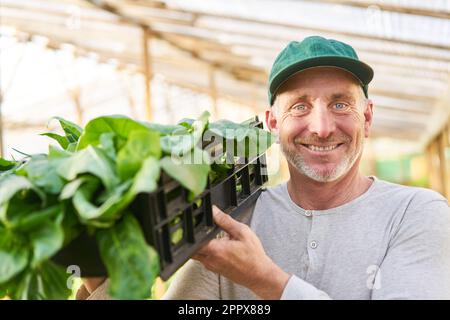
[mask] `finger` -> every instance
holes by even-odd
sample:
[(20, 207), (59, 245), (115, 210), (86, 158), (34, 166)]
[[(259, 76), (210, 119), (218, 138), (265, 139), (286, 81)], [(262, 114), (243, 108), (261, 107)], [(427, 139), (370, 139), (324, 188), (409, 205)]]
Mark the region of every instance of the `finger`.
[(235, 220), (230, 216), (221, 211), (220, 209), (213, 205), (213, 215), (215, 223), (226, 232), (233, 238), (240, 239), (242, 236), (243, 232), (245, 229), (245, 225)]
[(193, 259), (203, 263), (204, 262), (209, 259), (210, 259), (215, 256), (219, 251), (220, 253), (220, 247), (219, 242), (218, 244), (219, 239), (213, 239), (207, 244), (195, 252), (195, 253), (192, 257)]
[(214, 239), (210, 241), (205, 245), (199, 249), (196, 253), (197, 255), (206, 256), (214, 255), (218, 250), (218, 243), (219, 239)]

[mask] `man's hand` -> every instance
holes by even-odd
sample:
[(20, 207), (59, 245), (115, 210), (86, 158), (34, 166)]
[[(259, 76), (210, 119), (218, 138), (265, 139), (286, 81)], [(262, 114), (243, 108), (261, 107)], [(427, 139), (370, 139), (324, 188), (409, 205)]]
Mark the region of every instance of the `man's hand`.
[(224, 213), (213, 205), (213, 211), (214, 219), (217, 225), (227, 232), (227, 236), (223, 238), (213, 239), (193, 256), (194, 259), (199, 261), (209, 270), (220, 274), (232, 281), (248, 288), (261, 298), (266, 299), (279, 299), (289, 279), (290, 275), (285, 272), (279, 267), (267, 256), (257, 235), (246, 225), (235, 220), (230, 216)]

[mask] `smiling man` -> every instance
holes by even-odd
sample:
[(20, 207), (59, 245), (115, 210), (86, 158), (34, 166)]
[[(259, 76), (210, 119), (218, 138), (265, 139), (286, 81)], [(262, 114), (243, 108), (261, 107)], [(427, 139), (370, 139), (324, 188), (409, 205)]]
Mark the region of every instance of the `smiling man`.
[(359, 166), (365, 140), (369, 135), (373, 117), (373, 103), (368, 97), (368, 85), (374, 76), (371, 67), (360, 61), (352, 47), (339, 41), (314, 36), (299, 42), (291, 42), (276, 58), (269, 78), (269, 97), (270, 107), (266, 112), (266, 122), (269, 129), (278, 135), (282, 151), (288, 162), (290, 178), (287, 182), (268, 189), (262, 193), (252, 211), (250, 227), (233, 219), (216, 208), (214, 209), (215, 221), (226, 232), (227, 236), (213, 240), (180, 270), (164, 298), (169, 299), (450, 299), (450, 208), (445, 198), (431, 190), (402, 186), (362, 175)]
[[(359, 60), (353, 48), (341, 42), (320, 37), (309, 37), (300, 42), (291, 42), (279, 55), (273, 65), (269, 80), (269, 98), (270, 106), (266, 112), (266, 122), (269, 129), (278, 135), (282, 151), (288, 162), (290, 177), (288, 181), (263, 192), (250, 212), (249, 227), (214, 208), (215, 222), (226, 232), (226, 236), (213, 240), (199, 251), (176, 275), (164, 299), (443, 299), (450, 299), (450, 210), (447, 200), (432, 190), (402, 186), (362, 175), (359, 166), (365, 140), (369, 135), (373, 117), (373, 103), (368, 97), (368, 85), (373, 76), (372, 68)], [(96, 285), (88, 289), (94, 298), (103, 298), (107, 282), (95, 290)]]

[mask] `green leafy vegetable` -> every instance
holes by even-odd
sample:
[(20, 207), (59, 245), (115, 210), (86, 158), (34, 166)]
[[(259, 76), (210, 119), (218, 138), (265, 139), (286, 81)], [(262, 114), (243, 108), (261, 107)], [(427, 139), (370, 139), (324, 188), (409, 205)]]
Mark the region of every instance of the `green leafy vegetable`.
[[(124, 205), (122, 198), (126, 190), (130, 187), (131, 181), (129, 181), (117, 187), (109, 193), (106, 201), (99, 206), (97, 206), (91, 201), (94, 195), (98, 184), (92, 183), (85, 184), (77, 190), (73, 198), (73, 203), (78, 212), (81, 219), (84, 223), (99, 227), (108, 227), (112, 225), (114, 217), (116, 219), (120, 217), (116, 213), (120, 212)], [(107, 218), (111, 218), (108, 221)]]
[(58, 142), (60, 146), (64, 149), (67, 149), (70, 143), (69, 142), (67, 138), (67, 137), (59, 135), (58, 134), (49, 132), (50, 133), (44, 133), (40, 135), (45, 136), (46, 136), (51, 138)]
[(124, 180), (132, 178), (139, 170), (143, 162), (147, 157), (152, 156), (159, 159), (161, 155), (161, 149), (159, 143), (159, 135), (157, 132), (149, 131), (133, 131), (130, 135), (128, 140), (117, 156), (117, 167), (120, 178)]
[(224, 151), (231, 148), (232, 150), (227, 150), (235, 156), (242, 157), (254, 157), (264, 153), (271, 145), (275, 141), (275, 137), (271, 133), (259, 128), (250, 126), (249, 125), (248, 120), (242, 124), (232, 122), (228, 120), (220, 120), (210, 124), (208, 128), (208, 135), (216, 137), (221, 137), (224, 141)]
[(60, 117), (55, 117), (52, 119), (57, 119), (59, 122), (64, 132), (69, 143), (77, 142), (80, 137), (82, 133), (83, 129), (76, 124)]
[(164, 152), (168, 154), (179, 156), (183, 156), (194, 148), (201, 140), (205, 129), (208, 123), (209, 112), (203, 112), (197, 120), (193, 121), (191, 125), (189, 122), (184, 122), (185, 126), (180, 130), (169, 135), (163, 136), (161, 139), (161, 147)]
[(43, 262), (51, 257), (62, 247), (64, 239), (64, 235), (63, 230), (61, 226), (61, 219), (57, 222), (48, 220), (41, 224), (39, 228), (36, 229), (31, 232), (29, 238), (31, 242), (33, 249), (33, 255), (31, 263), (31, 267), (37, 267)]
[(26, 178), (18, 175), (8, 175), (0, 179), (0, 221), (7, 227), (13, 227), (16, 221), (31, 210), (35, 210), (45, 204), (46, 200), (46, 196), (44, 192), (37, 188)]
[[(63, 268), (55, 263), (54, 257), (79, 235), (85, 232), (95, 236), (102, 260), (107, 269), (110, 280), (110, 294), (115, 299), (140, 299), (147, 298), (160, 267), (158, 254), (146, 241), (140, 225), (129, 209), (133, 202), (140, 193), (151, 193), (157, 190), (162, 172), (178, 182), (188, 191), (188, 201), (201, 205), (200, 195), (209, 183), (216, 183), (227, 177), (233, 168), (236, 159), (262, 154), (273, 141), (272, 134), (254, 127), (250, 120), (240, 124), (225, 120), (209, 123), (209, 112), (204, 112), (196, 119), (184, 119), (175, 125), (138, 122), (122, 115), (102, 116), (89, 121), (84, 129), (70, 121), (55, 116), (63, 133), (46, 132), (41, 135), (57, 141), (58, 145), (49, 145), (48, 154), (25, 155), (20, 161), (0, 159), (0, 297), (7, 296), (13, 299), (67, 299), (70, 293), (67, 283), (69, 275)], [(183, 226), (179, 217), (171, 222), (171, 242), (177, 245), (183, 238)], [(212, 156), (207, 135), (231, 143), (222, 147), (226, 153)]]
[(80, 127), (74, 123), (64, 119), (60, 117), (55, 117), (51, 119), (58, 119), (59, 123), (65, 134), (64, 136), (55, 133), (49, 132), (41, 134), (42, 136), (46, 136), (51, 138), (58, 142), (59, 145), (65, 150), (69, 150), (73, 151), (78, 140), (83, 131), (81, 127)]
[(210, 170), (208, 155), (205, 151), (195, 148), (192, 152), (181, 157), (171, 157), (167, 156), (161, 159), (161, 166), (166, 173), (178, 181), (186, 188), (191, 191), (189, 198), (190, 202), (205, 189), (207, 182), (208, 174)]
[(52, 194), (58, 194), (62, 190), (64, 183), (63, 179), (59, 176), (57, 171), (58, 167), (61, 162), (61, 158), (52, 159), (44, 155), (37, 155), (31, 157), (26, 164), (19, 169), (17, 173), (28, 177), (29, 180), (36, 186), (42, 188), (46, 192)]
[(89, 146), (84, 149), (75, 153), (71, 157), (64, 160), (58, 168), (58, 174), (65, 179), (69, 181), (74, 179), (81, 174), (88, 173), (97, 177), (100, 179), (105, 187), (110, 190), (119, 184), (120, 181), (114, 169), (114, 166), (112, 162), (106, 155), (102, 149), (93, 146)]
[(149, 193), (155, 190), (157, 186), (157, 181), (159, 177), (160, 173), (160, 164), (156, 158), (151, 156), (143, 161), (141, 168), (136, 175), (132, 186), (127, 195), (127, 200), (132, 200), (130, 199), (140, 193), (146, 192)]
[(11, 161), (1, 158), (0, 159), (0, 172), (8, 171), (9, 170), (13, 168), (17, 165), (17, 162), (15, 161)]
[(83, 149), (89, 146), (97, 146), (100, 142), (101, 135), (108, 132), (114, 133), (118, 139), (116, 149), (120, 149), (127, 140), (130, 133), (134, 131), (146, 131), (151, 130), (149, 126), (133, 120), (125, 116), (117, 115), (112, 116), (104, 116), (92, 120), (86, 125), (85, 129), (78, 142), (77, 150)]
[(159, 263), (156, 252), (146, 244), (145, 240), (137, 220), (131, 215), (125, 215), (123, 220), (111, 228), (99, 231), (97, 234), (97, 240), (102, 258), (107, 268), (110, 275), (110, 284), (109, 293), (114, 297), (121, 299), (140, 299), (147, 298), (150, 294), (151, 287), (159, 271)]
[(71, 292), (67, 285), (67, 281), (69, 274), (65, 272), (65, 270), (51, 261), (47, 261), (35, 269), (31, 269), (13, 282), (8, 291), (8, 295), (13, 299), (20, 300), (55, 300), (66, 299), (70, 296)]
[(24, 239), (14, 234), (11, 230), (1, 229), (0, 236), (0, 284), (4, 283), (20, 272), (26, 267), (28, 260), (29, 254), (29, 250)]

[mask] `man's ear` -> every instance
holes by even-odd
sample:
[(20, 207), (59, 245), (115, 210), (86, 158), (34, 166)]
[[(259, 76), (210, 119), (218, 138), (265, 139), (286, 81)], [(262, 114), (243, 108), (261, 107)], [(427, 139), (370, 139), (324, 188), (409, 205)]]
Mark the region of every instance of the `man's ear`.
[(269, 131), (273, 133), (278, 134), (278, 125), (275, 111), (274, 107), (268, 107), (268, 108), (265, 113), (266, 119), (266, 124)]
[(368, 99), (367, 100), (367, 101), (364, 112), (364, 116), (365, 120), (364, 125), (364, 129), (365, 137), (367, 138), (369, 137), (369, 133), (373, 118), (373, 104), (372, 100)]

